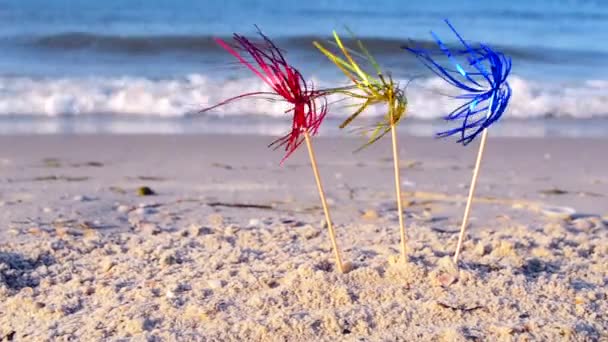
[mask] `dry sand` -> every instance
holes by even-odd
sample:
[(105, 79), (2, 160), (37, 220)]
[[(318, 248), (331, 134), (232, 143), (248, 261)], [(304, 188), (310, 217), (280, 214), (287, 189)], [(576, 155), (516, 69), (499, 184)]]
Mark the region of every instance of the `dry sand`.
[[(268, 138), (240, 136), (3, 136), (0, 145), (0, 340), (29, 341), (422, 341), (501, 341), (608, 341), (608, 179), (607, 140), (531, 139), (490, 138), (459, 271), (450, 261), (477, 146), (462, 147), (446, 141), (406, 137), (400, 138), (409, 259), (405, 265), (397, 261), (399, 237), (394, 198), (390, 147), (387, 140), (359, 154), (351, 154), (361, 140), (318, 138), (315, 144), (343, 255), (353, 266), (347, 275), (336, 273), (311, 170), (303, 149), (280, 168), (281, 153), (264, 150)], [(157, 195), (138, 196), (137, 187), (149, 186)]]

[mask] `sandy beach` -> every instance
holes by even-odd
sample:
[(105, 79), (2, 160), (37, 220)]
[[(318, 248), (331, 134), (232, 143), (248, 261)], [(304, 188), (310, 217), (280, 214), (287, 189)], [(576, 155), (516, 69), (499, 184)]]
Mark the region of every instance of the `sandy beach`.
[[(300, 150), (281, 167), (282, 152), (265, 149), (272, 138), (255, 136), (207, 135), (59, 135), (51, 136), (0, 136), (0, 340), (27, 341), (436, 341), (608, 341), (608, 179), (607, 140), (554, 138), (495, 138), (490, 136), (459, 270), (449, 260), (454, 250), (478, 143), (465, 148), (452, 142), (421, 138), (400, 137), (400, 152), (409, 255), (407, 263), (399, 262), (399, 237), (389, 140), (382, 141), (356, 155), (352, 153), (363, 141), (355, 138), (317, 138), (314, 143), (340, 246), (351, 271), (342, 275), (334, 269), (333, 256), (306, 150)], [(153, 195), (141, 196), (144, 185)]]

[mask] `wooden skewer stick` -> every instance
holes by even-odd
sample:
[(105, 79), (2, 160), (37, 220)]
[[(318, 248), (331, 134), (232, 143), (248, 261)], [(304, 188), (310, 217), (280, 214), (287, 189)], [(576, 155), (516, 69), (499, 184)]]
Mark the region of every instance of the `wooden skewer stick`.
[(466, 228), (468, 224), (469, 216), (473, 199), (481, 163), (486, 143), (488, 132), (487, 127), (482, 133), (479, 149), (471, 183), (467, 202), (461, 227), (457, 247), (454, 256), (453, 260), (455, 264), (457, 264), (465, 233)]
[(406, 233), (404, 225), (403, 210), (401, 191), (401, 187), (400, 172), (398, 152), (397, 141), (397, 137), (396, 126), (394, 123), (391, 127), (392, 145), (393, 149), (394, 171), (395, 185), (397, 201), (397, 205), (400, 228), (401, 250), (401, 259), (403, 263), (407, 263), (406, 237)]
[(309, 154), (311, 164), (315, 178), (319, 194), (324, 211), (327, 225), (335, 257), (338, 270), (342, 273), (345, 273), (345, 269), (343, 263), (340, 252), (338, 248), (337, 242), (333, 225), (330, 215), (319, 173), (316, 160), (309, 133), (306, 131), (302, 134), (304, 134), (305, 140)]

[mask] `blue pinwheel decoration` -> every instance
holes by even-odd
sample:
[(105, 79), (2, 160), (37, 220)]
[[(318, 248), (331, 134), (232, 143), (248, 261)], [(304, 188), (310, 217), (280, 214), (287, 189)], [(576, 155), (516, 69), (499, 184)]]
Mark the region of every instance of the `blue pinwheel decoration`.
[[(419, 47), (404, 46), (403, 48), (412, 53), (428, 68), (434, 73), (454, 87), (460, 89), (462, 93), (452, 97), (466, 102), (444, 117), (449, 121), (462, 120), (462, 126), (437, 133), (437, 137), (445, 137), (460, 134), (458, 142), (466, 145), (475, 139), (475, 137), (499, 119), (505, 111), (513, 92), (507, 81), (512, 66), (511, 59), (498, 51), (485, 44), (479, 44), (473, 47), (463, 39), (446, 18), (447, 24), (463, 46), (456, 49), (449, 49), (435, 33), (431, 32), (438, 46), (440, 51), (435, 51)], [(454, 66), (442, 66), (437, 60), (442, 56), (447, 57), (447, 61)]]

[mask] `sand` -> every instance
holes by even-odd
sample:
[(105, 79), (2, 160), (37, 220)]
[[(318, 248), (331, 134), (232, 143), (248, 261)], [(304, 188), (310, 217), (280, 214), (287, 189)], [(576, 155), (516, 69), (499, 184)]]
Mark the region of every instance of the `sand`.
[[(248, 136), (65, 136), (2, 136), (0, 144), (0, 340), (31, 341), (455, 341), (537, 340), (608, 341), (608, 162), (605, 157), (606, 140), (551, 138), (489, 138), (472, 218), (459, 269), (451, 261), (477, 146), (462, 147), (451, 142), (409, 137), (400, 138), (409, 261), (400, 261), (389, 140), (360, 153), (351, 154), (362, 140), (342, 138), (315, 139), (321, 174), (324, 180), (341, 249), (352, 270), (340, 275), (334, 268), (331, 250), (306, 152), (300, 151), (280, 167), (281, 153), (265, 150), (269, 138)], [(156, 194), (140, 197), (138, 187), (147, 186)]]

